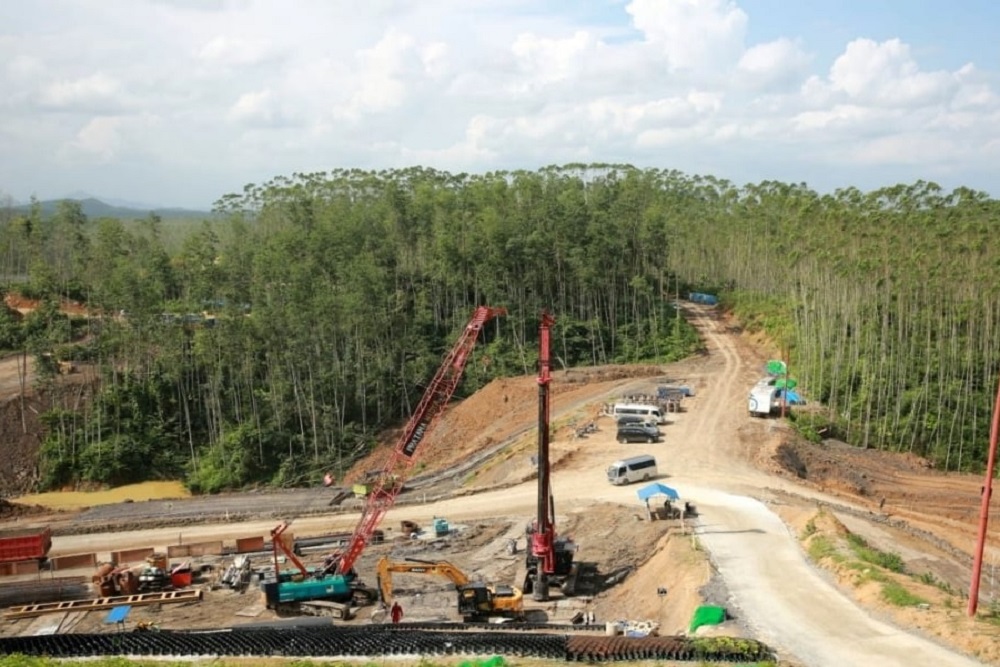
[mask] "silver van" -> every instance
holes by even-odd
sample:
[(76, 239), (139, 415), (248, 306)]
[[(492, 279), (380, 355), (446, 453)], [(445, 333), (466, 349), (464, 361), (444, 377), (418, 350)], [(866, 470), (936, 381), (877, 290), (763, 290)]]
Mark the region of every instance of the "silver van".
[(659, 474), (655, 458), (650, 455), (639, 455), (612, 463), (607, 470), (607, 477), (609, 482), (616, 485), (622, 485), (639, 481), (644, 481), (654, 478)]

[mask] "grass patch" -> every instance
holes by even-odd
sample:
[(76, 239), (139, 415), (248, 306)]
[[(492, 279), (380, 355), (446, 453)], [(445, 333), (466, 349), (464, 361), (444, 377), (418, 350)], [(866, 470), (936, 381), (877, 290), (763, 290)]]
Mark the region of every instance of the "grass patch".
[(848, 544), (860, 560), (878, 566), (895, 573), (905, 573), (905, 563), (900, 555), (892, 552), (885, 552), (871, 547), (861, 536), (851, 533), (847, 537)]
[(801, 535), (800, 539), (804, 540), (816, 533), (818, 529), (815, 522), (815, 517), (809, 519), (804, 528)]
[(817, 563), (825, 558), (834, 558), (837, 554), (836, 546), (832, 540), (825, 536), (821, 535), (817, 535), (813, 537), (808, 546), (808, 551), (810, 558)]
[(921, 604), (928, 604), (925, 599), (911, 592), (898, 582), (889, 580), (883, 583), (881, 594), (883, 600), (893, 605), (902, 607), (915, 606)]

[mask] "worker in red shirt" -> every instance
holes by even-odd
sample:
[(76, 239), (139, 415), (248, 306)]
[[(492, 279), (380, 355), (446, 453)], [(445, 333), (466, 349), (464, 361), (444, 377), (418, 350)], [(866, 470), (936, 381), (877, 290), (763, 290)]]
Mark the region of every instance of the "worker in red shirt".
[(398, 602), (394, 602), (391, 608), (390, 613), (391, 620), (393, 624), (398, 624), (401, 620), (403, 616), (403, 610), (401, 606)]

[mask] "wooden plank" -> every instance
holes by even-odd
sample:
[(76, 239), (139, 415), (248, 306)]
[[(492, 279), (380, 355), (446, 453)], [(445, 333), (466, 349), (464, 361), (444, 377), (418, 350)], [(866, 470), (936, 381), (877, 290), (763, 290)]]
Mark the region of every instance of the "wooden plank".
[(184, 590), (91, 599), (44, 603), (14, 607), (5, 612), (4, 617), (8, 619), (25, 618), (60, 612), (83, 610), (87, 611), (107, 609), (122, 605), (142, 606), (156, 604), (164, 604), (200, 601), (202, 597), (202, 590)]
[(88, 611), (72, 611), (66, 613), (65, 619), (61, 624), (57, 632), (58, 634), (71, 633), (87, 615)]
[(66, 615), (64, 611), (61, 615), (57, 614), (50, 615), (35, 618), (29, 626), (25, 634), (33, 636), (53, 635), (57, 633), (60, 626)]

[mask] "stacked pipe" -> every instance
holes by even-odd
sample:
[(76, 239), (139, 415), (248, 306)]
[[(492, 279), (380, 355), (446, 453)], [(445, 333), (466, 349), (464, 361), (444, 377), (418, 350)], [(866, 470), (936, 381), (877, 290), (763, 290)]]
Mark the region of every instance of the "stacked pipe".
[(86, 577), (78, 576), (72, 577), (45, 578), (31, 581), (7, 583), (0, 587), (0, 607), (8, 607), (40, 603), (57, 602), (67, 600), (93, 598), (93, 590)]

